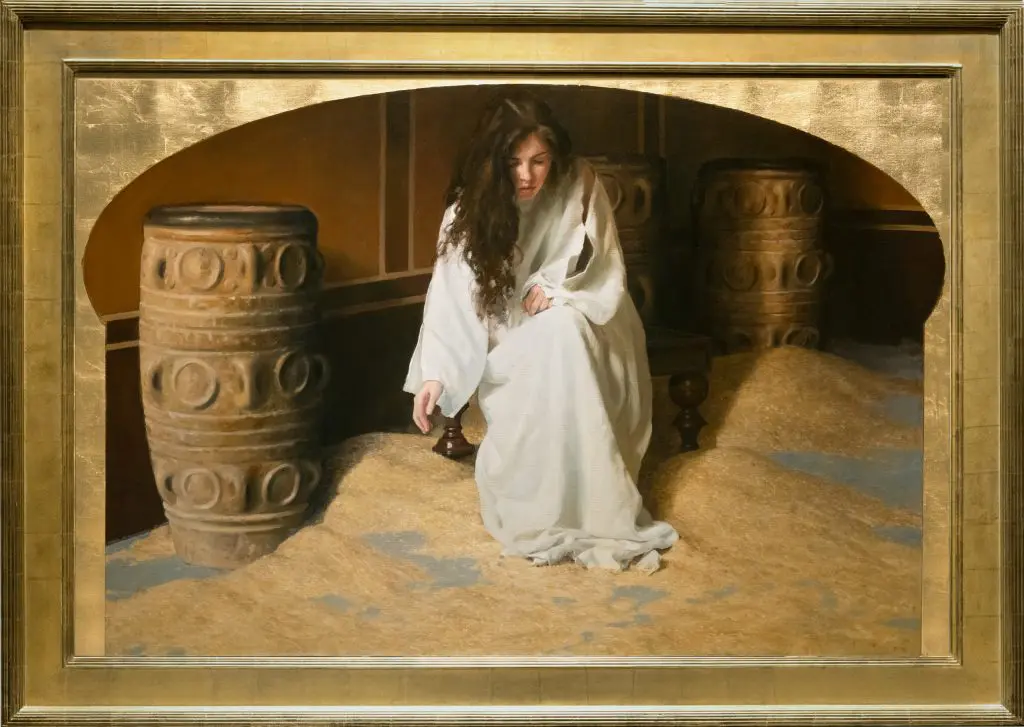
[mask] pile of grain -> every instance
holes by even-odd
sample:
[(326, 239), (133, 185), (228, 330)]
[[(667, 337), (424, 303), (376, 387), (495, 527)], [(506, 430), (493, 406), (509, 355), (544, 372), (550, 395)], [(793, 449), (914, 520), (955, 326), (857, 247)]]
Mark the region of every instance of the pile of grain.
[[(674, 406), (659, 392), (647, 498), (650, 507), (679, 530), (682, 540), (664, 556), (664, 568), (655, 574), (588, 572), (574, 565), (535, 568), (518, 559), (504, 559), (480, 523), (471, 461), (453, 463), (431, 453), (432, 438), (413, 434), (373, 434), (352, 439), (339, 447), (331, 467), (337, 488), (316, 522), (293, 535), (277, 552), (245, 568), (214, 578), (173, 581), (108, 604), (108, 645), (110, 653), (409, 655), (577, 654), (654, 655), (772, 654), (843, 655), (916, 654), (920, 632), (911, 625), (919, 613), (920, 549), (879, 538), (876, 527), (916, 526), (917, 518), (843, 486), (780, 467), (758, 451), (825, 444), (875, 446), (875, 440), (910, 442), (914, 434), (872, 414), (878, 401), (902, 386), (821, 353), (781, 350), (758, 357), (731, 357), (716, 365), (707, 413), (715, 448), (676, 456), (670, 428)], [(115, 556), (141, 562), (173, 553), (165, 527)], [(475, 409), (466, 416), (467, 435), (478, 440), (483, 426)]]
[(923, 431), (918, 427), (895, 425), (885, 414), (884, 403), (889, 397), (921, 394), (920, 382), (891, 378), (868, 370), (852, 362), (831, 354), (794, 347), (775, 349), (761, 354), (740, 354), (715, 359), (709, 395), (702, 410), (710, 425), (702, 434), (701, 447), (743, 447), (763, 452), (778, 451), (809, 451), (852, 454), (883, 447), (904, 448), (921, 447)]

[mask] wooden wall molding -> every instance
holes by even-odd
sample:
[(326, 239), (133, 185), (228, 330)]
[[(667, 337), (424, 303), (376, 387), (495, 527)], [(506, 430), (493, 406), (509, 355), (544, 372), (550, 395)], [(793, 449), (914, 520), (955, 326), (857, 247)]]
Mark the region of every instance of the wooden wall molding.
[[(426, 269), (368, 279), (357, 280), (325, 285), (321, 298), (321, 315), (327, 319), (347, 316), (404, 305), (415, 305), (423, 302), (429, 283), (432, 270)], [(102, 317), (107, 329), (106, 347), (108, 351), (138, 345), (138, 311), (129, 311)]]

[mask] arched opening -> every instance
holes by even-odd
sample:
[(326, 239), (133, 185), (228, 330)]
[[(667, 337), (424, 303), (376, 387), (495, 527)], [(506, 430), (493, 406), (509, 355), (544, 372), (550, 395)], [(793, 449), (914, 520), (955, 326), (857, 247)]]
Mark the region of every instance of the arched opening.
[[(108, 324), (107, 500), (109, 541), (142, 531), (164, 521), (148, 455), (139, 393), (139, 361), (136, 347), (142, 222), (149, 209), (163, 204), (236, 202), (304, 205), (320, 220), (318, 244), (326, 263), (323, 303), (334, 371), (327, 438), (332, 445), (358, 433), (393, 429), (407, 423), (408, 396), (400, 390), (422, 310), (415, 300), (426, 291), (452, 158), (474, 122), (478, 105), (495, 87), (456, 86), (367, 96), (298, 109), (224, 132), (161, 161), (123, 189), (98, 218), (85, 252), (84, 277), (91, 302)], [(924, 324), (939, 297), (946, 271), (941, 242), (929, 215), (901, 185), (869, 163), (814, 136), (748, 114), (685, 100), (595, 87), (538, 86), (534, 90), (546, 99), (571, 131), (576, 150), (583, 155), (656, 159), (663, 173), (661, 192), (666, 261), (661, 270), (661, 316), (680, 328), (697, 327), (701, 303), (694, 296), (695, 239), (691, 203), (694, 186), (703, 165), (721, 158), (760, 160), (803, 158), (824, 167), (828, 208), (822, 244), (835, 258), (835, 272), (822, 306), (821, 327), (825, 347), (873, 367), (905, 366), (906, 358), (890, 355), (893, 345), (921, 346)], [(920, 356), (909, 373), (920, 377)]]
[[(156, 164), (123, 189), (102, 212), (90, 235), (83, 262), (86, 291), (101, 318), (119, 318), (137, 311), (139, 251), (142, 239), (142, 218), (155, 205), (189, 202), (217, 203), (241, 199), (251, 202), (301, 204), (310, 208), (320, 220), (319, 244), (327, 263), (325, 282), (330, 286), (385, 274), (429, 269), (452, 157), (473, 123), (477, 107), (494, 87), (458, 86), (359, 97), (306, 107), (238, 127), (198, 143)], [(879, 343), (921, 338), (921, 327), (937, 300), (946, 267), (931, 219), (909, 192), (889, 176), (857, 156), (809, 134), (755, 116), (702, 103), (621, 90), (592, 87), (536, 86), (572, 131), (575, 149), (585, 155), (642, 155), (664, 162), (666, 237), (686, 252), (694, 246), (689, 197), (701, 166), (718, 158), (760, 159), (805, 158), (825, 167), (828, 199), (825, 244), (836, 252), (838, 281), (831, 288), (847, 295), (825, 327), (834, 335)]]

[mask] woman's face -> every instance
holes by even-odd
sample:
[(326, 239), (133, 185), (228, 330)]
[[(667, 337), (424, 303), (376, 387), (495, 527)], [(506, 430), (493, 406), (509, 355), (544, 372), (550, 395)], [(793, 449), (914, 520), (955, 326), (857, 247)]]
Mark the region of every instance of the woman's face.
[(515, 150), (509, 162), (511, 178), (515, 186), (518, 200), (530, 200), (541, 190), (551, 168), (551, 153), (547, 145), (535, 132), (525, 139)]

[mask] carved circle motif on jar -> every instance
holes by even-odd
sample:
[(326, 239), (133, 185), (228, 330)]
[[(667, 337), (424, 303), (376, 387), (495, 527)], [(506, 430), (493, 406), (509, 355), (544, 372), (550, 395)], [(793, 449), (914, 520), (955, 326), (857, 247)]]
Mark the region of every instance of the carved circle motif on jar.
[(820, 342), (820, 321), (823, 286), (833, 270), (832, 256), (822, 246), (823, 218), (826, 202), (822, 179), (815, 166), (804, 162), (764, 162), (721, 159), (703, 166), (700, 172), (693, 199), (693, 211), (697, 232), (698, 285), (709, 331), (718, 349), (726, 353), (790, 345), (817, 349)]
[(275, 550), (304, 520), (310, 497), (321, 481), (322, 394), (329, 377), (329, 367), (318, 346), (318, 299), (324, 262), (317, 249), (317, 220), (309, 209), (289, 206), (204, 205), (155, 208), (145, 220), (141, 267), (139, 335), (143, 408), (152, 464), (177, 554), (188, 563), (223, 568), (239, 567)]
[(656, 317), (656, 284), (654, 278), (654, 258), (658, 253), (662, 235), (663, 216), (660, 202), (663, 173), (658, 161), (643, 155), (618, 155), (614, 156), (591, 156), (587, 158), (593, 167), (607, 194), (612, 208), (627, 271), (627, 283), (630, 294), (644, 323), (653, 323)]

